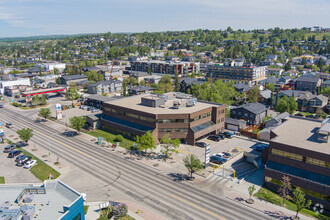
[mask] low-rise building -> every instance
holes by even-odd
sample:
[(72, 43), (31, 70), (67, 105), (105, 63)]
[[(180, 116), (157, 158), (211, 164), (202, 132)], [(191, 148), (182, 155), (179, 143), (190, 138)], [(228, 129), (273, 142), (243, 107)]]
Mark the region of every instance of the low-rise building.
[(265, 165), (264, 175), (265, 185), (275, 190), (276, 191), (281, 186), (280, 182), (283, 176), (288, 176), (293, 187), (300, 187), (306, 195), (306, 199), (311, 199), (314, 207), (317, 204), (322, 205), (323, 209), (330, 210), (330, 205), (329, 201), (330, 195), (330, 151), (329, 144), (318, 138), (320, 134), (323, 135), (323, 129), (320, 132), (321, 122), (317, 120), (290, 117), (290, 118), (279, 126), (272, 130), (269, 147), (262, 152), (262, 158)]
[(206, 77), (212, 81), (215, 80), (221, 80), (225, 82), (228, 81), (232, 81), (236, 83), (245, 83), (249, 85), (254, 85), (259, 81), (266, 79), (266, 67), (253, 67), (226, 66), (222, 66), (214, 64), (215, 65), (209, 65), (208, 64)]
[(31, 84), (30, 79), (28, 78), (14, 78), (16, 79), (8, 80), (4, 80), (0, 81), (0, 90), (1, 94), (4, 94), (4, 91), (6, 87), (10, 89), (17, 86), (30, 86)]
[(317, 94), (318, 87), (320, 87), (322, 82), (320, 78), (316, 77), (301, 76), (296, 80), (295, 89), (305, 91), (309, 91), (315, 94), (316, 92)]
[(87, 76), (82, 74), (78, 74), (80, 75), (67, 75), (63, 76), (59, 79), (61, 79), (61, 84), (68, 85), (68, 86), (73, 83), (78, 83), (84, 81), (88, 80), (87, 79)]
[(307, 111), (312, 113), (316, 112), (317, 109), (321, 109), (325, 107), (328, 103), (328, 98), (321, 94), (322, 95), (313, 95), (312, 93), (308, 92), (303, 95), (297, 98), (298, 108), (301, 111)]
[(137, 135), (142, 135), (150, 131), (157, 142), (165, 135), (169, 134), (171, 138), (177, 138), (189, 144), (195, 145), (195, 141), (208, 135), (217, 133), (224, 131), (225, 115), (225, 105), (221, 104), (199, 101), (191, 95), (171, 92), (163, 94), (145, 94), (128, 97), (104, 103), (103, 110), (104, 115), (101, 120), (102, 128), (133, 138)]
[(119, 99), (120, 98), (122, 98), (122, 96), (113, 96), (111, 97), (99, 95), (90, 95), (84, 98), (84, 104), (90, 106), (100, 109), (104, 108), (103, 107), (103, 103)]
[(186, 93), (190, 91), (191, 93), (192, 89), (191, 87), (193, 84), (197, 84), (199, 85), (203, 83), (203, 81), (199, 81), (197, 78), (193, 78), (185, 77), (184, 78), (180, 78), (180, 92)]
[(142, 94), (153, 92), (155, 89), (156, 88), (145, 86), (143, 86), (139, 85), (141, 86), (130, 87), (128, 88), (128, 92), (129, 96), (132, 96)]
[(51, 219), (69, 220), (74, 219), (78, 219), (85, 220), (83, 197), (81, 194), (59, 180), (47, 180), (40, 184), (34, 184), (30, 183), (22, 184), (0, 184), (0, 219), (34, 219), (38, 220)]
[(240, 106), (233, 108), (230, 112), (230, 116), (231, 118), (240, 119), (244, 119), (247, 123), (249, 125), (257, 125), (263, 122), (263, 118), (267, 117), (268, 110), (265, 105), (264, 105), (257, 102), (254, 103), (246, 103)]
[(122, 91), (122, 82), (118, 80), (107, 80), (105, 81), (101, 81), (93, 83), (87, 85), (87, 92), (90, 94), (97, 94), (101, 95), (109, 93), (121, 93)]

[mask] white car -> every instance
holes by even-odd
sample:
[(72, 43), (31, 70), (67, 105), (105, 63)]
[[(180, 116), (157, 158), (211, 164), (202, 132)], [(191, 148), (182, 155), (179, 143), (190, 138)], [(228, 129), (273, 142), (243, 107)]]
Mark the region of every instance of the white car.
[(29, 161), (24, 164), (24, 168), (28, 169), (29, 168), (30, 168), (35, 165), (36, 165), (37, 161), (36, 160), (32, 160), (30, 161)]

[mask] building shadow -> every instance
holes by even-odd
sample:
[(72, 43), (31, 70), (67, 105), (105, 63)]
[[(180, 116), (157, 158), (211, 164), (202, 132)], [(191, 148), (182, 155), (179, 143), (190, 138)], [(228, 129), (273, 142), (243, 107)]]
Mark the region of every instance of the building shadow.
[(190, 178), (187, 174), (177, 173), (169, 173), (168, 176), (173, 180), (177, 182), (181, 182), (186, 180), (190, 180)]
[(283, 212), (279, 211), (269, 211), (265, 210), (264, 213), (273, 218), (284, 220), (288, 219), (292, 219), (291, 218), (290, 216), (286, 216)]

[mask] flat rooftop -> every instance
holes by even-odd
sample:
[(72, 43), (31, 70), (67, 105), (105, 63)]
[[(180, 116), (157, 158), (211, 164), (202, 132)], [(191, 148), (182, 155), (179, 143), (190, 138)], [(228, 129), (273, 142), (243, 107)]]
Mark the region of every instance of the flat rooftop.
[[(42, 184), (8, 184), (0, 185), (0, 205), (8, 201), (10, 205), (8, 210), (16, 210), (20, 208), (19, 203), (18, 205), (17, 200), (21, 193), (26, 189), (36, 188), (39, 189), (45, 189), (46, 193), (33, 194), (33, 200), (29, 203), (24, 203), (24, 201), (21, 202), (21, 205), (26, 205), (34, 207), (35, 210), (34, 215), (34, 219), (49, 219), (50, 215), (54, 219), (58, 219), (64, 215), (64, 210), (63, 206), (69, 206), (81, 196), (80, 194), (63, 183), (59, 181), (55, 180), (47, 180)], [(23, 214), (20, 212), (19, 217)], [(26, 195), (30, 193), (24, 194)]]
[(194, 106), (188, 107), (179, 108), (179, 109), (172, 108), (174, 100), (175, 101), (180, 101), (183, 99), (174, 98), (167, 100), (164, 106), (162, 107), (152, 107), (146, 106), (141, 104), (141, 98), (144, 97), (149, 97), (152, 95), (148, 93), (144, 94), (133, 96), (128, 97), (117, 100), (106, 102), (106, 103), (120, 107), (128, 108), (131, 109), (135, 110), (152, 114), (190, 114), (207, 108), (214, 107), (218, 107), (222, 105), (222, 104), (213, 103), (201, 101), (197, 101), (197, 102)]
[(308, 150), (314, 151), (327, 154), (330, 154), (330, 147), (329, 143), (326, 143), (318, 141), (317, 138), (318, 133), (317, 132), (321, 126), (321, 123), (322, 122), (308, 119), (298, 118), (289, 117), (288, 120), (281, 125), (272, 130), (277, 136), (270, 141), (274, 141), (273, 142), (285, 144)]

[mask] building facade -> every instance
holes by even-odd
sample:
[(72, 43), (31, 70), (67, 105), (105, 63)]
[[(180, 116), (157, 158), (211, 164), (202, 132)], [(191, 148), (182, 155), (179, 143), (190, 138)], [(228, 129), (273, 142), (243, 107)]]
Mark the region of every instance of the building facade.
[(263, 151), (262, 156), (265, 163), (264, 179), (267, 186), (276, 190), (280, 187), (282, 176), (288, 176), (293, 187), (300, 187), (305, 194), (307, 199), (311, 199), (313, 203), (312, 206), (316, 204), (321, 204), (325, 209), (330, 210), (330, 151), (329, 144), (326, 142), (318, 140), (318, 131), (321, 126), (321, 122), (320, 121), (297, 118), (290, 117), (289, 119), (271, 131), (271, 138), (269, 148)]
[(153, 60), (151, 61), (134, 61), (130, 62), (132, 71), (139, 71), (143, 72), (156, 73), (174, 75), (177, 73), (181, 77), (190, 75), (192, 71), (193, 72), (198, 73), (200, 70), (200, 64), (197, 62), (173, 62), (159, 61)]
[(295, 87), (296, 90), (309, 91), (315, 94), (317, 91), (318, 87), (320, 87), (322, 82), (320, 78), (316, 77), (301, 76), (301, 77), (296, 80)]
[(257, 125), (263, 122), (263, 118), (267, 117), (268, 114), (267, 113), (268, 110), (265, 105), (261, 104), (256, 102), (257, 103), (250, 103), (244, 104), (235, 108), (231, 109), (230, 114), (231, 118), (240, 119), (244, 119), (247, 123), (249, 125)]
[(107, 80), (105, 81), (101, 81), (93, 83), (87, 85), (87, 92), (90, 94), (98, 94), (100, 95), (110, 93), (121, 93), (122, 91), (122, 82), (118, 80)]
[(122, 134), (128, 137), (134, 138), (138, 135), (142, 135), (150, 130), (157, 142), (165, 135), (169, 134), (171, 138), (177, 138), (184, 142), (194, 145), (195, 141), (210, 134), (218, 133), (224, 131), (225, 105), (198, 101), (190, 95), (179, 93), (167, 93), (162, 95), (152, 94), (146, 94), (129, 97), (114, 101), (108, 102), (103, 104), (103, 111), (104, 115), (101, 119), (102, 127), (111, 131)]
[(208, 64), (206, 77), (212, 81), (215, 80), (221, 80), (225, 82), (228, 81), (233, 81), (237, 83), (244, 83), (250, 85), (255, 85), (258, 81), (266, 79), (266, 67), (262, 66), (263, 67), (251, 67), (229, 66), (209, 65)]

